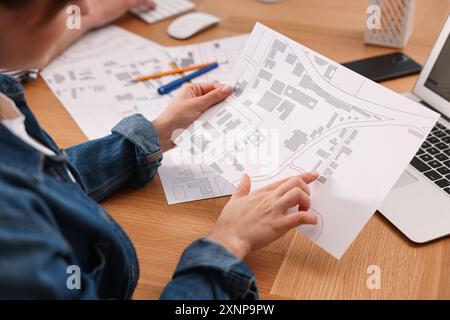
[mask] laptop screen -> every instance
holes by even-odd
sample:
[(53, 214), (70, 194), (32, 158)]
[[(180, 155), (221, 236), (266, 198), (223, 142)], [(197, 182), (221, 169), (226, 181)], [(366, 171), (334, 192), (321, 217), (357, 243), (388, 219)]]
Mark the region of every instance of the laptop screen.
[(450, 35), (446, 41), (427, 79), (424, 84), (427, 88), (443, 98), (448, 101), (450, 101)]

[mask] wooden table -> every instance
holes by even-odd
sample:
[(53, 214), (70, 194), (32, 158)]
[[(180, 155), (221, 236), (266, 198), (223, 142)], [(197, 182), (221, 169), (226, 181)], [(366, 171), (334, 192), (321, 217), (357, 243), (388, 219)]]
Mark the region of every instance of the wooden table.
[[(345, 298), (355, 299), (366, 298), (401, 299), (405, 298), (450, 299), (450, 237), (422, 245), (412, 243), (380, 214), (376, 213), (339, 262), (299, 234), (290, 233), (268, 247), (250, 255), (246, 260), (256, 275), (262, 298), (326, 299)], [(120, 26), (164, 45), (175, 45), (198, 42), (250, 32), (255, 22), (259, 21), (338, 62), (342, 62), (389, 52), (394, 50), (385, 48), (364, 45), (362, 40), (367, 0), (287, 0), (275, 5), (266, 5), (253, 0), (197, 0), (198, 10), (213, 13), (223, 18), (220, 25), (188, 41), (183, 42), (170, 39), (164, 32), (170, 20), (150, 26), (131, 16), (127, 16), (117, 22)], [(220, 198), (170, 206), (167, 205), (160, 181), (157, 177), (149, 186), (139, 190), (123, 190), (113, 198), (104, 202), (104, 206), (108, 209), (129, 234), (137, 249), (141, 268), (141, 277), (134, 298), (139, 299), (156, 299), (170, 278), (182, 251), (193, 240), (208, 233), (229, 198)], [(86, 138), (72, 119), (41, 79), (26, 86), (29, 102), (41, 123), (62, 147), (84, 142)], [(418, 62), (423, 64), (450, 9), (450, 0), (417, 0), (414, 34), (404, 51)], [(378, 265), (381, 271), (381, 290), (369, 290), (366, 285), (368, 265)], [(413, 76), (383, 83), (387, 87), (399, 92), (411, 90), (417, 77)]]

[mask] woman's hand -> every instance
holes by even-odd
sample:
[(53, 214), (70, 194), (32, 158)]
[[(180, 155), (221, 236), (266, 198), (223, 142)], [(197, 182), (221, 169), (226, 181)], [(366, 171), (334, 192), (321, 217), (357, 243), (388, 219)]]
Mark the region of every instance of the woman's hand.
[(164, 152), (174, 147), (172, 140), (172, 134), (179, 129), (185, 129), (199, 117), (205, 111), (212, 106), (222, 101), (229, 96), (230, 96), (233, 90), (232, 87), (214, 83), (207, 83), (199, 84), (188, 84), (183, 86), (178, 94), (161, 115), (156, 118), (153, 123), (160, 137), (161, 150)]
[[(221, 244), (238, 257), (242, 259), (250, 252), (264, 247), (282, 236), (293, 228), (303, 224), (317, 224), (317, 216), (313, 213), (307, 212), (310, 206), (310, 192), (308, 184), (318, 179), (318, 173), (310, 172), (276, 182), (250, 193), (250, 178), (246, 175), (242, 175), (241, 182), (226, 205), (208, 237), (212, 241)], [(288, 214), (287, 210), (298, 205), (298, 212)]]

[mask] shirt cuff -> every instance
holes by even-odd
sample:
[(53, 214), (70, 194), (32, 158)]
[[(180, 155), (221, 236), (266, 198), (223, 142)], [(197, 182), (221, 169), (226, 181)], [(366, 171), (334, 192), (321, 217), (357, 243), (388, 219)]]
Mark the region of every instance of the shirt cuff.
[(118, 133), (122, 135), (138, 147), (146, 155), (149, 162), (162, 159), (162, 153), (160, 147), (158, 134), (152, 123), (140, 114), (137, 114), (126, 118), (119, 122), (117, 125), (113, 127), (112, 132)]
[(154, 125), (141, 114), (136, 114), (120, 121), (117, 125), (113, 127), (112, 132), (119, 134), (136, 146), (137, 167), (137, 171), (139, 179), (135, 179), (134, 186), (139, 187), (145, 185), (152, 179), (156, 173), (158, 168), (161, 164), (163, 156), (160, 146), (159, 135)]
[(259, 295), (256, 284), (255, 277), (245, 262), (234, 255), (221, 245), (205, 238), (202, 238), (195, 241), (188, 247), (184, 251), (175, 272), (174, 277), (183, 273), (188, 272), (194, 269), (205, 269), (215, 271), (222, 281), (221, 282), (232, 295), (238, 299), (258, 299)]

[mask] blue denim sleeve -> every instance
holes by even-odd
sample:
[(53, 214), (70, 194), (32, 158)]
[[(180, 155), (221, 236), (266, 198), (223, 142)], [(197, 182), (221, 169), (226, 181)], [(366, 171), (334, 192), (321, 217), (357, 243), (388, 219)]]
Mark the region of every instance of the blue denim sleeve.
[(167, 285), (161, 295), (161, 299), (168, 300), (211, 300), (215, 299), (224, 300), (254, 300), (260, 298), (256, 285), (255, 277), (246, 264), (241, 260), (232, 254), (224, 247), (212, 241), (203, 238), (193, 242), (183, 253), (181, 257), (172, 279)]
[(162, 159), (162, 153), (160, 149), (159, 136), (152, 123), (141, 115), (137, 114), (122, 120), (112, 130), (112, 134), (105, 137), (87, 142), (70, 148), (66, 150), (70, 162), (77, 172), (78, 176), (90, 197), (97, 201), (105, 199), (124, 185), (135, 187), (142, 187), (154, 178)]

